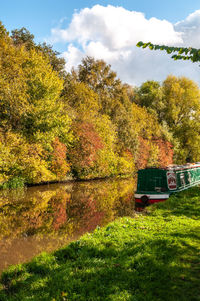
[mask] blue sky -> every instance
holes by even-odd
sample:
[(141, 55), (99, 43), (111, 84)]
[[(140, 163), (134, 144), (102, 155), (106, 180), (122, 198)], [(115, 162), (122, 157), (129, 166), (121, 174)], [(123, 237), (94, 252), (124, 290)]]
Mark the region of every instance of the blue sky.
[(93, 0), (38, 0), (0, 0), (0, 19), (8, 30), (10, 31), (17, 28), (26, 27), (34, 34), (37, 41), (43, 41), (50, 33), (51, 28), (58, 25), (61, 19), (67, 19), (64, 21), (69, 23), (75, 10), (79, 10), (86, 7), (90, 8), (96, 4), (99, 4), (105, 6), (109, 5), (117, 6), (121, 6), (129, 10), (133, 10), (145, 13), (147, 18), (156, 17), (160, 19), (165, 19), (174, 23), (186, 18), (189, 14), (198, 9), (200, 9), (200, 0), (194, 0), (190, 1), (186, 0), (168, 0), (166, 1), (156, 0), (103, 0), (99, 1)]
[[(200, 48), (200, 37), (196, 34), (200, 33), (200, 0), (194, 0), (190, 1), (182, 0), (170, 0), (166, 1), (156, 0), (120, 0), (110, 1), (102, 0), (98, 1), (92, 0), (59, 0), (55, 1), (51, 0), (0, 0), (0, 19), (8, 31), (18, 28), (25, 27), (35, 36), (35, 42), (41, 42), (46, 41), (53, 44), (55, 50), (60, 51), (67, 61), (69, 70), (73, 64), (76, 66), (84, 55), (92, 55), (96, 58), (101, 58), (107, 61), (124, 81), (137, 85), (144, 81), (149, 79), (162, 80), (170, 73), (177, 75), (188, 75), (199, 83), (199, 69), (190, 63), (180, 62), (176, 64), (166, 56), (159, 54), (150, 54), (149, 50), (143, 53), (141, 49), (134, 49), (136, 40), (146, 38), (145, 31), (147, 32), (149, 27), (151, 31), (149, 37), (152, 42), (157, 41), (162, 43), (162, 29), (165, 37), (164, 41), (166, 45), (171, 43), (197, 47)], [(122, 39), (123, 35), (129, 31), (128, 40), (133, 35), (138, 38), (133, 39), (132, 44)], [(120, 24), (120, 20), (126, 23), (126, 15), (129, 20), (127, 24), (121, 24), (121, 27), (117, 25), (116, 17)], [(133, 11), (144, 14), (144, 16), (135, 14), (129, 14)], [(77, 14), (77, 18), (72, 17), (75, 11)], [(94, 31), (94, 24), (99, 24)], [(112, 26), (114, 23), (116, 27), (116, 32)], [(120, 5), (124, 10), (117, 9)], [(84, 13), (79, 13), (82, 8)], [(132, 25), (130, 19), (134, 19)], [(120, 30), (124, 25), (124, 31)], [(110, 4), (110, 8), (105, 8)], [(168, 23), (162, 21), (164, 20), (168, 21)]]

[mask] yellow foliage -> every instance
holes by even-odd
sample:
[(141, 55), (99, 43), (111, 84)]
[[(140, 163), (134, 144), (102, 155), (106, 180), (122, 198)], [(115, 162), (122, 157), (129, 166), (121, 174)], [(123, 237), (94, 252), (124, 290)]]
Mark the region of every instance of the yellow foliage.
[(48, 164), (45, 160), (45, 153), (41, 145), (27, 143), (27, 141), (19, 135), (11, 132), (8, 132), (4, 141), (0, 143), (0, 170), (2, 175), (7, 179), (11, 178), (14, 176), (19, 176), (24, 178), (25, 182), (30, 183), (37, 183), (37, 182), (54, 180), (55, 176), (48, 170)]

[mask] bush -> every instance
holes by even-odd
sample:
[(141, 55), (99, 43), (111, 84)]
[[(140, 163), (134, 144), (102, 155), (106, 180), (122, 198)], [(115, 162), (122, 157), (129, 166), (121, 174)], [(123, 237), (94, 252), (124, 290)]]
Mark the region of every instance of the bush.
[(25, 183), (24, 184), (24, 179), (20, 177), (14, 177), (10, 179), (6, 182), (0, 185), (0, 188), (5, 189), (10, 189), (23, 188)]

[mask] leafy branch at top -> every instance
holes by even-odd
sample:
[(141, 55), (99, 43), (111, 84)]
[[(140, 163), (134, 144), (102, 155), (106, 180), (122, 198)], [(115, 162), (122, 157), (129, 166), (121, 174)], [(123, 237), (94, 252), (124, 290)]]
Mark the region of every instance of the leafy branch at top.
[(167, 52), (168, 54), (175, 53), (170, 57), (173, 58), (175, 60), (190, 60), (193, 62), (200, 62), (200, 49), (198, 49), (190, 47), (189, 48), (183, 47), (173, 47), (162, 45), (157, 45), (150, 43), (152, 42), (144, 43), (141, 41), (139, 42), (138, 42), (136, 46), (138, 47), (147, 48), (147, 47), (151, 50), (163, 50)]

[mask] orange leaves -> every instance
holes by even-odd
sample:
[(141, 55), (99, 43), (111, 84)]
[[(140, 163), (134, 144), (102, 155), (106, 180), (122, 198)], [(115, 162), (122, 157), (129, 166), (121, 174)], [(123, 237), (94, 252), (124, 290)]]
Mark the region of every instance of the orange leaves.
[(161, 139), (158, 139), (155, 141), (159, 148), (159, 154), (158, 156), (159, 166), (164, 167), (169, 165), (173, 163), (173, 147), (171, 143), (167, 141), (165, 141)]
[(146, 167), (148, 162), (150, 147), (148, 142), (149, 142), (148, 140), (141, 137), (139, 137), (139, 154), (136, 164), (138, 169), (142, 169)]
[(76, 125), (76, 129), (75, 130), (77, 134), (79, 142), (79, 151), (80, 151), (79, 155), (81, 160), (80, 164), (83, 166), (91, 166), (94, 161), (95, 161), (97, 153), (98, 150), (103, 148), (103, 145), (100, 137), (96, 131), (95, 131), (94, 127), (91, 123), (87, 122), (81, 122)]
[[(153, 161), (152, 160), (151, 155), (152, 157), (152, 147), (153, 149), (158, 148), (158, 152), (156, 161), (156, 165), (159, 167), (165, 167), (173, 163), (173, 147), (171, 143), (160, 138), (154, 139), (151, 140), (153, 141), (150, 141), (141, 137), (139, 137), (140, 142), (139, 153), (138, 159), (136, 164), (138, 169), (142, 169), (147, 167), (149, 162)], [(153, 153), (154, 154), (155, 154), (155, 150)], [(155, 159), (154, 157), (154, 161), (155, 163)]]
[(56, 137), (53, 142), (52, 144), (53, 148), (52, 158), (51, 167), (52, 172), (56, 174), (57, 178), (60, 179), (65, 178), (66, 174), (70, 171), (70, 166), (68, 162), (66, 160), (66, 146), (62, 143), (60, 142), (58, 137)]
[(81, 170), (89, 168), (93, 165), (97, 158), (98, 151), (103, 148), (104, 144), (103, 146), (102, 140), (97, 132), (94, 127), (92, 123), (84, 121), (78, 121), (73, 125), (74, 135), (77, 139), (73, 148), (71, 149), (70, 154), (70, 162), (72, 163), (73, 169), (76, 174), (80, 176)]

